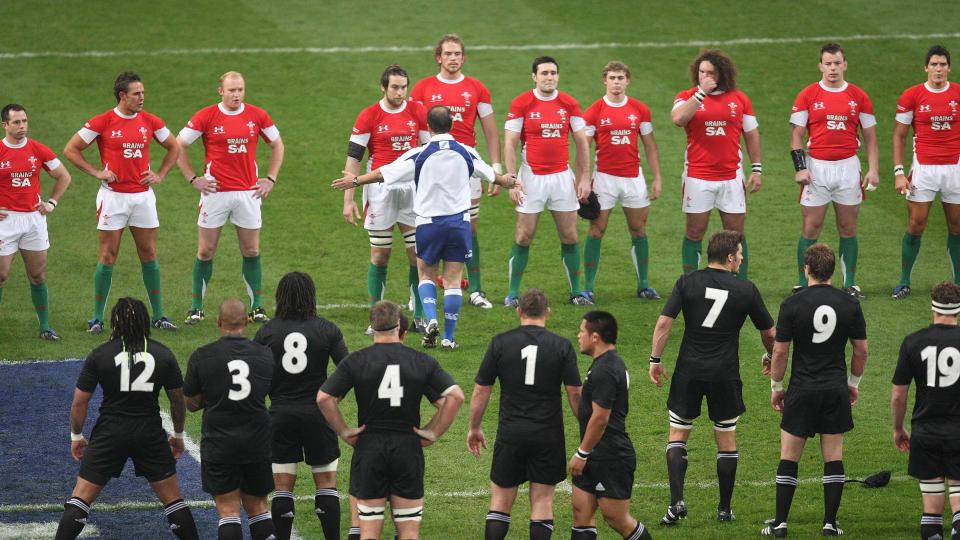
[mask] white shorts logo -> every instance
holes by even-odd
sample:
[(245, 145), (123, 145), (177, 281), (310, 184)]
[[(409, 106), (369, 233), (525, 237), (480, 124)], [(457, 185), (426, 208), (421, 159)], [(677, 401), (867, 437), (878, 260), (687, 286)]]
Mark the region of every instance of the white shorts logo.
[(597, 491), (605, 491), (605, 488), (601, 482), (598, 482), (594, 489)]

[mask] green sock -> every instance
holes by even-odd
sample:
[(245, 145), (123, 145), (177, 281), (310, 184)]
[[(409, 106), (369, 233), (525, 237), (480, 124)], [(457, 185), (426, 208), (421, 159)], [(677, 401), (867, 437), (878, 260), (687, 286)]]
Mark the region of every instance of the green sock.
[(818, 238), (811, 239), (805, 238), (802, 234), (798, 240), (797, 249), (798, 281), (798, 285), (805, 288), (807, 285), (804, 269), (804, 258), (806, 250), (817, 242)]
[(2, 304), (3, 293), (3, 289), (1, 286), (0, 288), (0, 304)]
[(383, 298), (386, 286), (387, 270), (388, 266), (377, 266), (370, 262), (368, 269), (368, 302), (371, 307)]
[(46, 283), (36, 285), (32, 283), (30, 284), (31, 296), (35, 309), (39, 323), (41, 332), (50, 330), (49, 319), (48, 289)]
[(258, 255), (253, 257), (243, 257), (242, 270), (243, 277), (246, 284), (250, 301), (250, 306), (252, 310), (262, 307), (261, 299), (262, 289), (262, 276), (261, 257)]
[(104, 311), (111, 287), (113, 266), (98, 263), (94, 275), (94, 291), (95, 295), (92, 319), (104, 321)]
[(601, 253), (601, 247), (602, 239), (593, 237), (588, 235), (585, 240), (584, 247), (584, 272), (585, 280), (584, 289), (590, 291), (595, 291), (596, 281), (598, 272)]
[(840, 238), (839, 243), (839, 252), (841, 265), (844, 275), (844, 288), (851, 287), (856, 284), (855, 277), (859, 246), (857, 236), (846, 238)]
[(213, 266), (213, 260), (206, 260), (196, 259), (194, 262), (192, 277), (192, 300), (191, 309), (199, 310), (203, 310), (203, 300), (205, 295), (205, 291), (212, 276)]
[(947, 243), (949, 256), (954, 275), (954, 284), (960, 284), (960, 235), (949, 234)]
[(469, 292), (477, 292), (482, 290), (480, 272), (480, 247), (478, 241), (478, 237), (475, 232), (472, 236), (472, 256), (466, 262), (469, 284)]
[(638, 283), (638, 291), (649, 288), (648, 272), (649, 262), (649, 251), (648, 240), (646, 236), (632, 237), (632, 246), (631, 253), (636, 272)]
[(158, 261), (154, 261), (144, 262), (141, 263), (143, 282), (147, 290), (153, 314), (153, 320), (158, 320), (164, 317), (162, 298), (160, 268)]
[(529, 246), (522, 246), (514, 243), (508, 260), (509, 282), (508, 295), (512, 297), (519, 297), (519, 292), (523, 274), (528, 262), (529, 250)]
[(580, 247), (578, 242), (571, 244), (561, 244), (561, 257), (570, 288), (570, 295), (573, 296), (579, 295), (582, 291), (581, 287), (580, 252)]
[(408, 287), (415, 300), (414, 319), (418, 320), (424, 317), (422, 304), (419, 293), (419, 276), (417, 266), (410, 266), (408, 274)]
[(746, 238), (743, 234), (741, 243), (742, 249), (742, 262), (736, 277), (738, 277), (745, 280), (748, 279), (748, 248)]
[(682, 260), (682, 270), (685, 274), (698, 270), (700, 261), (702, 249), (702, 240), (694, 241), (684, 236), (682, 243), (682, 248), (681, 252)]
[(914, 236), (907, 233), (903, 236), (902, 245), (902, 265), (900, 281), (899, 285), (910, 285), (913, 268), (920, 250), (921, 244), (921, 236)]

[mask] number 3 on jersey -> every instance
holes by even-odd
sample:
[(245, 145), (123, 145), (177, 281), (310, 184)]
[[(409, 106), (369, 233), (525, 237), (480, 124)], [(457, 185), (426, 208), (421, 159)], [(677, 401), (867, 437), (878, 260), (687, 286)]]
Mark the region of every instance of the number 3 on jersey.
[(400, 376), (400, 365), (392, 364), (394, 365), (387, 365), (382, 379), (379, 386), (377, 398), (382, 399), (388, 399), (390, 402), (390, 407), (400, 407), (404, 393), (401, 385)]
[[(227, 363), (227, 367), (231, 375), (231, 388), (228, 394), (228, 398), (233, 401), (240, 401), (248, 397), (251, 391), (251, 385), (248, 379), (249, 375), (249, 366), (244, 360), (233, 360)], [(232, 386), (239, 386), (239, 390), (234, 390)]]

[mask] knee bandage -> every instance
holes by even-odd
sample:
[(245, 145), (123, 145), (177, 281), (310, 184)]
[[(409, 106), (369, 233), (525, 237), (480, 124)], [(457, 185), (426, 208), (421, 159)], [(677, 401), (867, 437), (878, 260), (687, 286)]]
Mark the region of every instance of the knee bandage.
[(423, 506), (416, 507), (397, 509), (393, 509), (393, 516), (394, 522), (415, 521), (421, 521), (422, 517), (422, 512)]
[(392, 231), (368, 231), (368, 235), (371, 247), (376, 248), (388, 249), (392, 248), (393, 240), (393, 236)]
[(692, 429), (693, 419), (688, 419), (684, 418), (677, 414), (672, 411), (668, 411), (669, 415), (669, 423), (671, 428), (677, 429), (688, 430)]
[(358, 518), (362, 521), (368, 521), (383, 520), (385, 507), (383, 506), (369, 506), (358, 503), (357, 506)]

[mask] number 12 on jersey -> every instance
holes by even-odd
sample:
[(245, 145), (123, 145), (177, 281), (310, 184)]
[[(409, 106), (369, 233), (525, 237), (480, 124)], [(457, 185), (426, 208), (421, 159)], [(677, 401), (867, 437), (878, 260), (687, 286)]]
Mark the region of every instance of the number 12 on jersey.
[(400, 366), (396, 364), (387, 365), (378, 389), (378, 393), (377, 397), (381, 399), (388, 399), (390, 403), (390, 407), (400, 407), (402, 402), (402, 398), (404, 394), (400, 379)]

